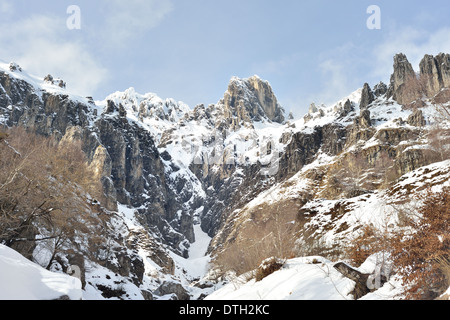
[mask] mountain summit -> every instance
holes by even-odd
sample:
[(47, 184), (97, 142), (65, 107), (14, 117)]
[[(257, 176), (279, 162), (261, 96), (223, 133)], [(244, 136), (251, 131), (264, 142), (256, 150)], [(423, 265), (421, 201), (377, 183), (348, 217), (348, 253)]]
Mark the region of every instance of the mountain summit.
[(285, 120), (285, 112), (278, 102), (269, 83), (255, 75), (246, 79), (242, 79), (235, 77), (231, 78), (228, 88), (223, 99), (219, 102), (224, 105), (226, 117), (230, 118), (235, 125), (244, 122), (254, 122), (269, 121), (282, 124)]

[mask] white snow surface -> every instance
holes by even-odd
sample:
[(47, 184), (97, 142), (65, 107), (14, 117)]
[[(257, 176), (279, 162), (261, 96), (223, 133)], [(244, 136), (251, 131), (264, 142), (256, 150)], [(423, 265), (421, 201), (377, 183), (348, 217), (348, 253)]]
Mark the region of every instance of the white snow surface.
[[(288, 260), (282, 268), (258, 282), (254, 279), (249, 280), (245, 279), (248, 275), (241, 276), (209, 295), (204, 299), (213, 301), (228, 300), (233, 301), (238, 300), (242, 301), (257, 300), (319, 300), (323, 301), (328, 300), (353, 300), (354, 298), (351, 292), (354, 289), (355, 283), (338, 272), (334, 267), (336, 263), (319, 256), (311, 256), (292, 259)], [(402, 287), (401, 280), (396, 277), (392, 277), (384, 285), (377, 288), (372, 292), (359, 299), (361, 300), (396, 300), (402, 298)], [(380, 253), (369, 257), (361, 267), (356, 269), (361, 272), (368, 273), (373, 273), (375, 269), (380, 263)]]
[(247, 282), (244, 276), (239, 277), (229, 284), (209, 295), (205, 300), (351, 300), (352, 296), (348, 294), (354, 288), (354, 283), (350, 280), (344, 277), (336, 270), (332, 267), (333, 263), (321, 257), (307, 257), (288, 260), (282, 269), (277, 271), (258, 282), (253, 279)]
[(13, 62), (7, 64), (4, 60), (0, 60), (0, 70), (6, 73), (14, 79), (21, 80), (26, 82), (34, 88), (36, 94), (41, 98), (44, 91), (57, 95), (67, 95), (70, 100), (77, 101), (87, 105), (89, 105), (89, 98), (81, 96), (77, 94), (46, 81), (44, 81), (44, 78), (29, 74), (25, 70), (21, 70), (11, 71), (9, 66), (14, 65), (19, 66)]
[(0, 300), (53, 300), (66, 296), (73, 300), (82, 300), (81, 280), (68, 275), (51, 272), (30, 261), (15, 251), (3, 245), (0, 245)]

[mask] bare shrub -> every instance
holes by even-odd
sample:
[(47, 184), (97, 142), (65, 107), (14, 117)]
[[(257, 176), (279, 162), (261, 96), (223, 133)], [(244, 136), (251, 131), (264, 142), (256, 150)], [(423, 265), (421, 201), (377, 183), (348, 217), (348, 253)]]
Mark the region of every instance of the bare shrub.
[(420, 197), (424, 204), (419, 208), (420, 219), (410, 219), (409, 224), (411, 232), (406, 234), (402, 233), (395, 236), (391, 243), (394, 261), (399, 273), (404, 278), (404, 285), (408, 288), (407, 293), (407, 298), (414, 299), (434, 299), (445, 291), (448, 287), (448, 266), (445, 262), (450, 261), (450, 226), (448, 222), (450, 219), (450, 188), (446, 187), (441, 192), (435, 193), (430, 191), (425, 195)]
[(263, 261), (259, 267), (257, 268), (255, 276), (255, 280), (258, 282), (262, 280), (268, 276), (281, 269), (284, 265), (286, 261), (287, 260), (283, 260), (273, 257), (267, 259)]

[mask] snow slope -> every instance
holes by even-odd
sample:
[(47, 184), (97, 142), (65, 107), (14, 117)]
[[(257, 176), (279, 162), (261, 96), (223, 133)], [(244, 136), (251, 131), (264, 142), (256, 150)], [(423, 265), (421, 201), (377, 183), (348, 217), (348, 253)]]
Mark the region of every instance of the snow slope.
[(66, 296), (73, 300), (82, 300), (81, 281), (77, 278), (62, 274), (53, 273), (30, 261), (15, 251), (5, 246), (0, 245), (0, 300), (53, 300)]
[(336, 270), (332, 268), (333, 263), (321, 257), (307, 257), (288, 260), (282, 269), (268, 276), (258, 283), (254, 279), (247, 282), (245, 280), (245, 276), (239, 278), (208, 296), (205, 300), (351, 300), (352, 298), (349, 292), (354, 288), (354, 283), (350, 280), (345, 278)]
[[(335, 263), (319, 256), (289, 259), (282, 268), (258, 282), (253, 279), (247, 282), (246, 275), (239, 277), (208, 296), (204, 300), (272, 300), (276, 301), (283, 300), (353, 300), (352, 290), (355, 286), (355, 282), (345, 277), (334, 268)], [(401, 280), (397, 277), (393, 276), (382, 286), (374, 284), (374, 291), (364, 296), (359, 300), (394, 300), (402, 298), (402, 287)], [(381, 254), (374, 254), (367, 259), (365, 263), (355, 270), (370, 274), (378, 268)]]
[[(60, 79), (56, 79), (52, 82), (48, 81), (45, 81), (45, 78), (40, 77), (30, 74), (23, 70), (14, 62), (8, 63), (0, 59), (0, 72), (3, 72), (7, 74), (12, 78), (18, 80), (25, 81), (34, 88), (36, 94), (41, 98), (43, 91), (56, 95), (65, 95), (71, 100), (80, 102), (86, 105), (91, 105), (89, 98), (81, 96), (66, 89), (56, 84)], [(15, 66), (16, 70), (12, 72), (11, 68), (14, 68)]]

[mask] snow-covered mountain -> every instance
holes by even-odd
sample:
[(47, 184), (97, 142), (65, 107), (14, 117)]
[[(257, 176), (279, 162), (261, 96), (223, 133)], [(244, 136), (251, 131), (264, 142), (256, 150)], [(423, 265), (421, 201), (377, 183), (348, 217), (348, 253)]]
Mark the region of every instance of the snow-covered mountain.
[[(389, 86), (380, 83), (372, 87), (367, 84), (330, 106), (312, 104), (304, 118), (288, 120), (268, 82), (254, 76), (246, 79), (232, 78), (222, 99), (215, 104), (191, 107), (171, 99), (162, 99), (153, 93), (139, 94), (133, 88), (111, 94), (100, 102), (68, 92), (62, 80), (51, 77), (40, 78), (29, 75), (16, 64), (0, 63), (0, 122), (8, 127), (23, 126), (37, 133), (66, 141), (81, 141), (89, 163), (101, 181), (104, 194), (101, 204), (108, 217), (107, 232), (110, 249), (101, 251), (97, 260), (82, 257), (88, 247), (76, 248), (79, 252), (77, 263), (83, 265), (83, 298), (88, 299), (198, 299), (210, 295), (209, 299), (341, 299), (352, 299), (355, 283), (333, 268), (336, 262), (346, 259), (344, 250), (365, 224), (396, 227), (400, 224), (394, 207), (430, 185), (439, 190), (449, 185), (449, 162), (440, 156), (431, 130), (440, 127), (445, 146), (450, 123), (437, 117), (436, 107), (443, 103), (447, 87), (440, 70), (435, 77), (440, 89), (427, 87), (419, 99), (407, 90), (411, 72), (406, 57), (399, 55), (394, 58), (394, 72)], [(240, 245), (250, 253), (258, 244), (272, 246), (264, 259), (288, 249), (295, 258), (287, 260), (282, 269), (259, 282), (221, 272), (224, 260), (247, 262)], [(364, 298), (393, 298), (398, 292), (385, 286)], [(61, 259), (51, 267), (53, 271), (65, 270), (70, 259), (61, 252)], [(358, 269), (371, 274), (376, 266), (373, 256)], [(45, 265), (45, 258), (36, 249), (30, 258)], [(228, 281), (233, 283), (213, 293)], [(428, 70), (424, 61), (421, 72)]]

